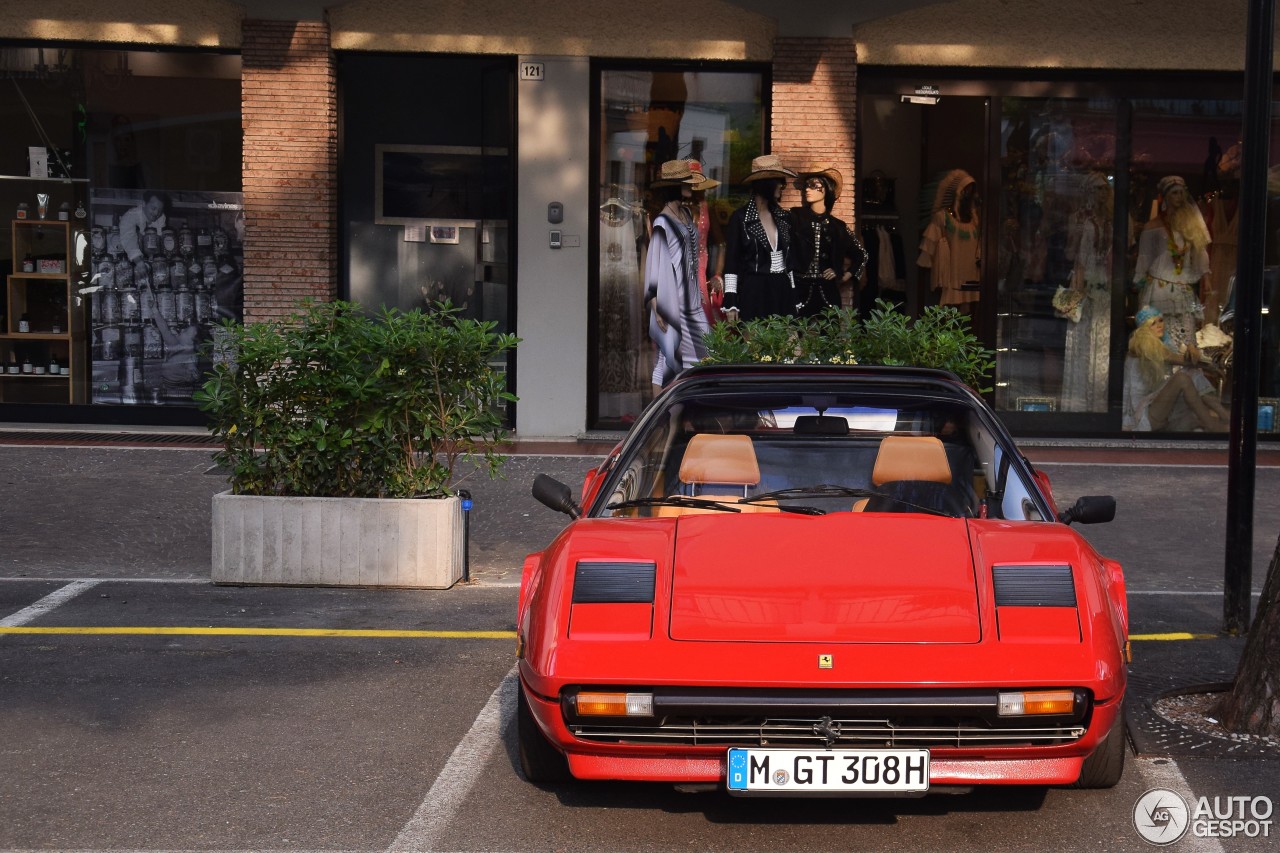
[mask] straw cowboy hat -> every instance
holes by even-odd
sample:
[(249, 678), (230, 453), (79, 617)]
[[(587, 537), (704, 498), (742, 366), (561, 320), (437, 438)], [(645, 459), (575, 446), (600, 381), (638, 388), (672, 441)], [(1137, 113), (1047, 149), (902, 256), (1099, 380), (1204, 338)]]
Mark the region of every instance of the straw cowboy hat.
[(696, 182), (692, 185), (692, 189), (696, 191), (703, 191), (708, 190), (720, 185), (719, 181), (705, 177), (701, 163), (696, 160), (689, 160), (688, 163), (690, 169), (695, 178)]
[(700, 171), (696, 176), (690, 167), (690, 161), (681, 159), (665, 161), (661, 166), (658, 179), (652, 182), (651, 187), (659, 187), (683, 185), (690, 185), (691, 187), (704, 179)]
[(803, 190), (805, 181), (812, 177), (822, 177), (833, 187), (835, 196), (840, 197), (843, 182), (841, 173), (836, 169), (828, 164), (822, 163), (808, 163), (798, 170), (797, 188)]
[(781, 158), (776, 155), (769, 154), (760, 156), (753, 159), (751, 165), (751, 172), (743, 181), (748, 183), (759, 180), (796, 178), (796, 173), (783, 165)]

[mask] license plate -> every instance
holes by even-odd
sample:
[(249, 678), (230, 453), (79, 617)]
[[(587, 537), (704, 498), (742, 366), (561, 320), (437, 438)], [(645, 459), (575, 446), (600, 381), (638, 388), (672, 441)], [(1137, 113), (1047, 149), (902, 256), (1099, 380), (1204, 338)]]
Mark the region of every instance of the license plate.
[(811, 793), (880, 793), (907, 794), (928, 792), (930, 751), (924, 749), (876, 750), (780, 750), (732, 748), (728, 752), (727, 790), (732, 794), (757, 794), (800, 795)]

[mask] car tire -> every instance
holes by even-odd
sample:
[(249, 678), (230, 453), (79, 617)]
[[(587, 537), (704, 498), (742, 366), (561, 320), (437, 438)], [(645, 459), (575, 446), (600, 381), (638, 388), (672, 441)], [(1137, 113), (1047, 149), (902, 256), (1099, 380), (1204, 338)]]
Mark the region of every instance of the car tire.
[(1122, 777), (1127, 747), (1125, 734), (1124, 707), (1121, 703), (1115, 719), (1104, 741), (1083, 762), (1079, 778), (1072, 787), (1083, 789), (1098, 789), (1114, 787)]
[(566, 757), (546, 739), (533, 716), (522, 684), (518, 685), (517, 728), (519, 762), (525, 778), (531, 783), (551, 783), (569, 781), (571, 777)]

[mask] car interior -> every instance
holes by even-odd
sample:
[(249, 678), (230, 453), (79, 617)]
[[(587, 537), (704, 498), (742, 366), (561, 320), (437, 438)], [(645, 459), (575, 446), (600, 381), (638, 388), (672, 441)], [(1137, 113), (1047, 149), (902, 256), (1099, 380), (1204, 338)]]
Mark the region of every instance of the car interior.
[(1013, 451), (1000, 447), (992, 431), (968, 406), (954, 400), (886, 395), (795, 394), (757, 395), (723, 395), (677, 402), (650, 424), (646, 435), (619, 461), (608, 499), (601, 504), (604, 514), (619, 517), (677, 516), (727, 512), (833, 512), (922, 513), (959, 518), (983, 517), (1044, 520)]

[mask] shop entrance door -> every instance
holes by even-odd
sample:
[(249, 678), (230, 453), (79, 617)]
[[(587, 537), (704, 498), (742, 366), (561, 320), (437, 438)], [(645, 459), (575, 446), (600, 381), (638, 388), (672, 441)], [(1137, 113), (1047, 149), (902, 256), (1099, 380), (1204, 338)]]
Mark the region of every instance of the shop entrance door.
[[(973, 318), (975, 331), (986, 340), (990, 334), (994, 280), (991, 274), (988, 219), (987, 175), (990, 98), (983, 96), (945, 96), (930, 104), (927, 99), (908, 99), (899, 94), (864, 94), (860, 101), (860, 148), (858, 218), (860, 237), (873, 252), (861, 306), (865, 310), (875, 298), (884, 298), (916, 317), (928, 304), (953, 304)], [(940, 233), (957, 251), (943, 252), (940, 259), (935, 238)], [(922, 265), (922, 237), (932, 240)], [(912, 139), (920, 140), (919, 148), (903, 142)], [(935, 259), (949, 267), (934, 269)], [(962, 248), (966, 263), (959, 263)]]
[[(509, 57), (467, 57), (342, 55), (338, 62), (341, 110), (342, 240), (342, 280), (347, 298), (371, 308), (431, 309), (446, 299), (464, 316), (496, 323), (496, 332), (513, 330), (512, 222), (514, 178), (514, 59)], [(431, 81), (446, 81), (448, 86), (432, 86)]]

